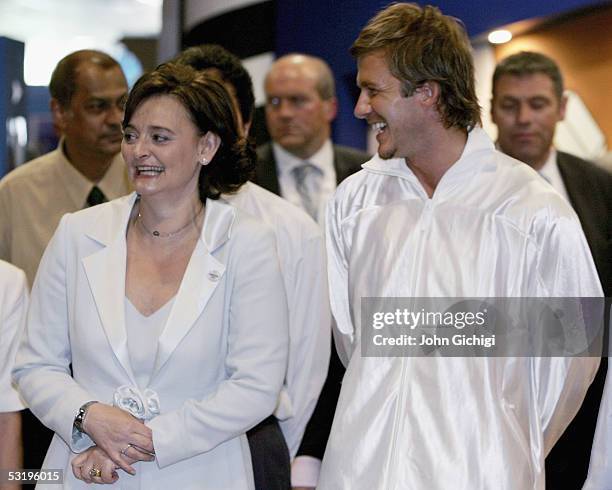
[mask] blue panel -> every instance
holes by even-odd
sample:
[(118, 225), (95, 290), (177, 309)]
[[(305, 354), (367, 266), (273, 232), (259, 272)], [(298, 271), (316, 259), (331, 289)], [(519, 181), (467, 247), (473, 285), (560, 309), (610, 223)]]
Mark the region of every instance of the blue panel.
[(23, 159), (25, 152), (25, 146), (18, 147), (14, 144), (8, 145), (7, 121), (17, 116), (25, 116), (25, 85), (23, 79), (24, 44), (4, 37), (0, 37), (0, 156), (0, 177), (13, 167), (15, 160)]
[(27, 99), (26, 102), (28, 115), (33, 114), (46, 114), (50, 112), (50, 96), (48, 86), (26, 86)]

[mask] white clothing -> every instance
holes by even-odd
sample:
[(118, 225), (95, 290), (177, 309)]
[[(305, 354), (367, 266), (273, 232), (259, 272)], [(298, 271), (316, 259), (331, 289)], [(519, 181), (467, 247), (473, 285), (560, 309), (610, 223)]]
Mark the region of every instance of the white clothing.
[(481, 128), (471, 130), (462, 155), (442, 177), (431, 199), (403, 159), (382, 160), (377, 155), (341, 185), (327, 210), (327, 238), (332, 312), (336, 318), (339, 352), (348, 365), (317, 490), (489, 490), (544, 489), (544, 458), (577, 411), (598, 366), (599, 358), (387, 357), (361, 357), (360, 352), (360, 300), (365, 297), (495, 297), (602, 296), (602, 290), (579, 221), (570, 206), (529, 167), (496, 151)]
[(28, 301), (28, 291), (26, 279), (24, 272), (10, 264), (0, 260), (0, 412), (11, 412), (25, 409), (24, 405), (15, 387), (12, 382), (11, 375), (17, 349), (25, 324)]
[[(606, 380), (598, 415), (597, 425), (592, 447), (591, 452), (588, 476), (582, 490), (608, 490), (612, 489), (612, 374), (609, 366), (606, 376)], [(612, 309), (609, 313), (610, 319), (612, 325)], [(611, 342), (608, 353), (612, 348), (612, 342)]]
[(316, 221), (321, 224), (324, 222), (326, 204), (333, 195), (337, 186), (337, 179), (334, 164), (334, 153), (332, 141), (328, 139), (318, 151), (305, 161), (289, 152), (276, 143), (272, 143), (272, 147), (276, 163), (279, 186), (281, 196), (285, 199), (299, 207), (303, 206), (302, 198), (299, 193), (297, 188), (293, 171), (295, 167), (302, 166), (306, 162), (315, 166), (321, 174), (318, 188), (317, 199), (318, 199), (316, 217)]
[[(273, 412), (285, 373), (288, 344), (285, 294), (272, 231), (223, 201), (207, 200), (204, 226), (182, 280), (166, 324), (158, 343), (154, 371), (147, 389), (156, 399), (160, 414), (146, 423), (152, 429), (156, 460), (150, 463), (137, 463), (135, 479), (120, 471), (120, 478), (114, 487), (123, 489), (171, 489), (192, 490), (229, 488), (244, 490), (254, 488), (246, 431)], [(127, 347), (124, 308), (126, 269), (126, 229), (137, 194), (64, 216), (42, 259), (34, 285), (24, 341), (18, 351), (14, 376), (21, 392), (36, 416), (55, 433), (43, 467), (64, 469), (64, 489), (88, 489), (90, 485), (75, 479), (69, 465), (75, 451), (82, 451), (91, 444), (90, 438), (73, 433), (73, 420), (80, 406), (91, 399), (112, 405), (117, 393), (125, 388), (139, 394)], [(140, 400), (148, 407), (149, 395), (143, 392)]]
[(569, 196), (558, 166), (557, 159), (557, 153), (555, 149), (551, 148), (547, 159), (543, 166), (537, 171), (546, 181), (552, 185), (554, 189), (564, 197), (569, 204), (570, 201)]
[(126, 296), (124, 300), (125, 310), (126, 338), (130, 363), (139, 389), (144, 390), (149, 383), (154, 370), (159, 338), (165, 326), (175, 298), (173, 298), (149, 316), (143, 315)]
[(289, 308), (289, 354), (287, 374), (275, 414), (280, 421), (280, 425), (292, 458), (297, 452), (307, 424), (313, 412), (327, 374), (330, 356), (331, 318), (325, 264), (323, 238), (320, 229), (301, 209), (255, 184), (248, 182), (236, 193), (223, 196), (232, 205), (273, 227)]

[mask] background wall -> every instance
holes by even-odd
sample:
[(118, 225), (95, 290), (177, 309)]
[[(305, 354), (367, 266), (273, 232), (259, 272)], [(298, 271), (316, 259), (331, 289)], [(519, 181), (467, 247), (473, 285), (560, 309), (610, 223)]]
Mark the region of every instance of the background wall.
[[(210, 0), (206, 2), (195, 0), (164, 0), (164, 21), (159, 52), (163, 54), (161, 62), (183, 47), (205, 42), (217, 42), (239, 55), (244, 51), (244, 44), (250, 42), (255, 46), (269, 45), (265, 54), (260, 52), (259, 63), (253, 63), (253, 54), (241, 54), (254, 79), (259, 107), (254, 126), (259, 142), (267, 137), (262, 117), (263, 94), (261, 90), (264, 75), (274, 57), (291, 52), (302, 52), (322, 57), (330, 64), (335, 74), (339, 103), (339, 114), (333, 126), (333, 137), (336, 142), (360, 148), (367, 149), (368, 131), (365, 123), (354, 118), (352, 112), (357, 98), (355, 62), (348, 53), (351, 44), (367, 21), (388, 4), (389, 0), (313, 0), (306, 2), (275, 0)], [(493, 50), (482, 36), (490, 30), (519, 22), (523, 25), (536, 26), (566, 13), (595, 6), (611, 6), (610, 2), (587, 0), (543, 0), (536, 2), (525, 0), (494, 2), (487, 0), (440, 0), (434, 3), (445, 13), (461, 19), (474, 43), (477, 68), (477, 81), (485, 126), (495, 137), (495, 128), (491, 126), (489, 117), (490, 77), (497, 58), (503, 55), (501, 51)], [(558, 37), (568, 43), (574, 43), (575, 65), (561, 62), (569, 81), (573, 79), (573, 70), (592, 71), (592, 66), (584, 67), (593, 54), (584, 52), (598, 50), (601, 44), (606, 44), (608, 52), (612, 47), (609, 38), (610, 32), (603, 32), (605, 39), (600, 39), (601, 34), (591, 30), (590, 23), (595, 22), (600, 26), (612, 25), (608, 16), (600, 20), (584, 19), (584, 27), (576, 27), (564, 34), (565, 26), (557, 27)], [(592, 86), (591, 93), (606, 92), (600, 86), (609, 74), (602, 74), (595, 83), (591, 77), (585, 83)], [(594, 63), (599, 66), (612, 67), (610, 54), (602, 53), (602, 58)], [(597, 112), (597, 118), (603, 112), (608, 119), (610, 112), (607, 108)], [(609, 122), (603, 123), (609, 140)], [(258, 12), (265, 12), (264, 17), (254, 14)]]
[[(85, 42), (85, 38), (96, 45), (74, 44), (74, 48), (94, 47), (114, 29), (121, 27), (123, 34), (115, 33), (137, 52), (144, 70), (170, 58), (185, 46), (205, 42), (217, 42), (240, 55), (253, 77), (258, 108), (255, 130), (259, 142), (267, 137), (263, 120), (263, 78), (275, 57), (293, 51), (304, 52), (322, 57), (331, 65), (336, 77), (340, 108), (333, 130), (336, 142), (366, 148), (367, 130), (364, 123), (354, 118), (352, 112), (357, 97), (355, 63), (348, 53), (349, 47), (365, 23), (391, 0), (311, 0), (307, 2), (288, 0), (163, 0), (163, 23), (162, 18), (162, 0), (47, 0), (33, 3), (29, 0), (3, 0), (0, 4), (0, 27), (6, 36), (19, 39), (28, 33), (44, 38), (45, 46), (51, 46), (55, 35), (76, 36), (73, 41)], [(490, 89), (489, 78), (496, 60), (513, 50), (525, 48), (540, 49), (559, 59), (569, 86), (581, 96), (587, 112), (599, 122), (609, 142), (612, 137), (612, 100), (607, 95), (612, 82), (612, 28), (612, 3), (589, 0), (509, 0), (501, 3), (488, 0), (440, 0), (434, 3), (445, 13), (456, 16), (463, 21), (474, 43), (479, 94), (487, 124)], [(46, 87), (25, 87), (27, 108), (28, 142), (29, 158), (53, 145)], [(496, 49), (481, 40), (484, 32), (509, 24), (515, 28), (521, 22), (514, 42)], [(15, 63), (0, 55), (0, 79), (10, 84)], [(0, 135), (0, 174), (7, 169), (7, 138)], [(578, 16), (566, 13), (598, 5), (599, 10)], [(13, 117), (5, 101), (0, 110), (2, 118)], [(14, 134), (21, 134), (22, 119), (14, 119)], [(18, 152), (11, 155), (12, 164), (21, 162), (24, 155)], [(596, 139), (587, 139), (582, 146), (597, 147)], [(5, 85), (5, 97), (12, 97), (12, 86)], [(67, 13), (78, 29), (68, 29)], [(583, 119), (572, 118), (578, 127), (584, 127)], [(155, 47), (154, 32), (159, 33), (159, 23), (162, 27)], [(93, 32), (90, 18), (96, 19)], [(489, 127), (493, 136), (496, 128)]]
[(495, 58), (499, 60), (517, 51), (526, 50), (538, 51), (548, 55), (557, 61), (564, 75), (565, 86), (578, 94), (601, 128), (608, 142), (612, 140), (612, 5), (607, 7), (565, 16), (551, 22), (545, 23), (530, 32), (517, 36), (507, 44), (499, 45), (495, 50)]
[[(388, 5), (389, 1), (355, 0), (338, 0), (331, 2), (324, 0), (314, 0), (309, 2), (277, 1), (276, 38), (276, 53), (280, 55), (294, 51), (301, 51), (319, 56), (329, 62), (335, 73), (341, 110), (334, 128), (334, 137), (338, 142), (363, 148), (366, 144), (366, 127), (352, 116), (352, 107), (356, 100), (355, 75), (355, 63), (348, 53), (351, 44), (367, 21), (381, 9)], [(470, 37), (477, 38), (483, 33), (497, 27), (522, 20), (556, 15), (584, 7), (603, 3), (583, 0), (544, 0), (539, 2), (521, 1), (492, 2), (488, 0), (440, 0), (433, 3), (446, 14), (455, 16), (463, 21)], [(589, 50), (588, 46), (600, 46), (599, 40), (589, 45), (579, 38), (574, 41), (577, 45), (576, 50)]]

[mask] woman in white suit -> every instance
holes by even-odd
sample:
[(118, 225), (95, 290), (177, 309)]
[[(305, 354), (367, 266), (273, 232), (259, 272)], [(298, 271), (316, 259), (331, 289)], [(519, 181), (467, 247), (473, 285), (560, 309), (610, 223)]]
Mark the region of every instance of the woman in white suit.
[(164, 65), (137, 81), (126, 103), (122, 151), (136, 193), (127, 197), (64, 216), (44, 255), (33, 288), (25, 340), (18, 353), (14, 376), (32, 411), (56, 433), (45, 459), (44, 468), (64, 468), (64, 489), (86, 488), (88, 483), (107, 483), (122, 489), (252, 489), (252, 472), (245, 432), (273, 412), (284, 376), (288, 344), (286, 302), (277, 259), (273, 232), (220, 199), (220, 194), (237, 190), (248, 178), (255, 165), (254, 152), (238, 131), (230, 97), (220, 82), (184, 66)]

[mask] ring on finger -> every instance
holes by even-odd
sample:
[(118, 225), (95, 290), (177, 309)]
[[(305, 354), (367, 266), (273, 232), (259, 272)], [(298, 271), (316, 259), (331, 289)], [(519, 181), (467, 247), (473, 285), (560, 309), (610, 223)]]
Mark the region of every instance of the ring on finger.
[(92, 467), (89, 471), (89, 476), (92, 478), (97, 477), (101, 477), (102, 473), (100, 469), (98, 468)]
[(120, 451), (120, 454), (127, 457), (126, 451), (127, 452), (132, 446), (133, 448), (133, 444), (129, 443), (125, 448)]

